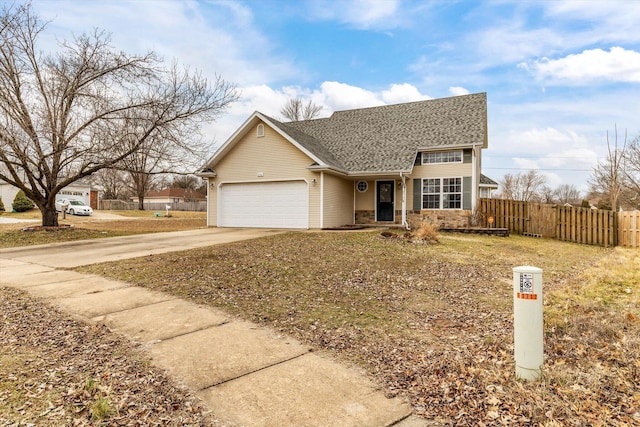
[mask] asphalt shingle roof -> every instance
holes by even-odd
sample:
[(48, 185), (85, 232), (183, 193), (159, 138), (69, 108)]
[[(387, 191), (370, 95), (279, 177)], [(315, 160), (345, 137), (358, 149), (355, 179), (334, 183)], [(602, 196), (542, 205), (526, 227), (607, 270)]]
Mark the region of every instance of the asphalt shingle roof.
[(499, 185), (497, 182), (483, 174), (481, 174), (480, 177), (480, 184), (496, 186), (500, 186)]
[(271, 119), (276, 126), (328, 165), (349, 172), (365, 172), (410, 171), (419, 148), (456, 146), (486, 143), (487, 133), (486, 93), (475, 94), (392, 105), (335, 112), (328, 118), (284, 123)]

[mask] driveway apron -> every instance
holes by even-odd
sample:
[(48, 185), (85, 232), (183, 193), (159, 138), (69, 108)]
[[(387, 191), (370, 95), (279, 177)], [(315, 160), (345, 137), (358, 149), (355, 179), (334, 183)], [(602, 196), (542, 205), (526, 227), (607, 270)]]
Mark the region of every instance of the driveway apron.
[(277, 234), (283, 230), (210, 228), (195, 230), (130, 236), (7, 249), (0, 249), (0, 285), (17, 287), (44, 299), (60, 309), (89, 321), (102, 323), (133, 341), (146, 344), (153, 363), (193, 389), (216, 416), (238, 426), (422, 426), (433, 425), (412, 415), (410, 406), (398, 398), (390, 399), (360, 370), (338, 363), (291, 338), (255, 324), (237, 319), (219, 310), (194, 304), (168, 295), (93, 275), (61, 270), (96, 263), (209, 246)]

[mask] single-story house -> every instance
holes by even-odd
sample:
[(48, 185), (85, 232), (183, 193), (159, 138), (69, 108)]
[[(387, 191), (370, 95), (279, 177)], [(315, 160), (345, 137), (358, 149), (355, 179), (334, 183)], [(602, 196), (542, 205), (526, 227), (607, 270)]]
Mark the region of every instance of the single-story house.
[[(196, 190), (172, 187), (159, 190), (153, 190), (148, 192), (144, 197), (145, 202), (154, 203), (172, 203), (197, 202), (206, 200), (206, 195)], [(138, 197), (132, 197), (132, 202), (138, 202)]]
[[(81, 180), (73, 183), (63, 188), (56, 196), (56, 200), (64, 198), (80, 200), (94, 209), (97, 209), (98, 201), (98, 193), (96, 190), (92, 190), (91, 184)], [(11, 205), (15, 197), (19, 190), (18, 188), (4, 181), (0, 180), (0, 196), (2, 199), (6, 210), (11, 210)]]
[(213, 155), (197, 174), (207, 180), (208, 225), (222, 227), (306, 228), (319, 229), (359, 224), (409, 225), (409, 221), (430, 221), (439, 226), (467, 226), (483, 186), (481, 170), (482, 150), (488, 148), (486, 92), (454, 97), (334, 112), (330, 117), (296, 122), (281, 122), (259, 112), (253, 113)]

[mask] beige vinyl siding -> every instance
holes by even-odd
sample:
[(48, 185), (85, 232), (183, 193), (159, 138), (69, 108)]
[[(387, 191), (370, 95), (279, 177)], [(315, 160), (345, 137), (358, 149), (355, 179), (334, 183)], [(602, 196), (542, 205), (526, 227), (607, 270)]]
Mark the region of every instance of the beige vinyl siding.
[(418, 178), (432, 178), (451, 177), (472, 176), (473, 163), (446, 163), (444, 164), (436, 164), (420, 166), (415, 166), (412, 172), (411, 179)]
[(353, 206), (354, 202), (353, 197), (354, 185), (353, 181), (347, 180), (328, 174), (324, 174), (324, 196), (323, 200), (324, 208), (323, 210), (324, 218), (323, 228), (334, 227), (353, 223), (353, 217), (354, 211)]
[[(355, 210), (375, 210), (375, 180), (370, 180), (372, 181), (367, 181), (368, 187), (366, 192), (360, 192), (354, 188), (353, 191), (355, 191)], [(356, 182), (361, 181), (357, 180)]]
[[(268, 126), (264, 126), (264, 137), (257, 137), (257, 124), (214, 166), (217, 175), (215, 179), (216, 187), (210, 189), (209, 198), (210, 218), (210, 225), (217, 225), (217, 188), (220, 183), (243, 182), (253, 182), (287, 180), (305, 180), (309, 183), (309, 228), (320, 228), (320, 207), (319, 203), (320, 195), (320, 174), (308, 171), (307, 167), (314, 161)], [(316, 184), (311, 183), (315, 177)]]

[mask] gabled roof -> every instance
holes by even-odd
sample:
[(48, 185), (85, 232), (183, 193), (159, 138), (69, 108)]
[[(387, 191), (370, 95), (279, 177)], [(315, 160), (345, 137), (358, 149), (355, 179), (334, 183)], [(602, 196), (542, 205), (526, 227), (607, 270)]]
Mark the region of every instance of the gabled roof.
[(313, 159), (314, 164), (309, 167), (328, 168), (348, 174), (391, 172), (411, 172), (417, 152), (421, 150), (457, 148), (476, 146), (487, 147), (487, 121), (486, 92), (468, 95), (391, 105), (334, 112), (330, 117), (310, 120), (284, 123), (257, 112), (253, 114), (213, 156), (203, 168), (213, 167), (258, 120), (262, 120)]
[(334, 112), (330, 118), (285, 123), (285, 129), (295, 129), (318, 140), (337, 159), (341, 162), (341, 167), (350, 172), (410, 171), (414, 162), (417, 151), (421, 149), (455, 147), (477, 145), (486, 146), (486, 93), (469, 95), (392, 105)]
[(483, 174), (481, 174), (480, 177), (480, 185), (483, 186), (499, 188), (499, 184), (495, 181)]

